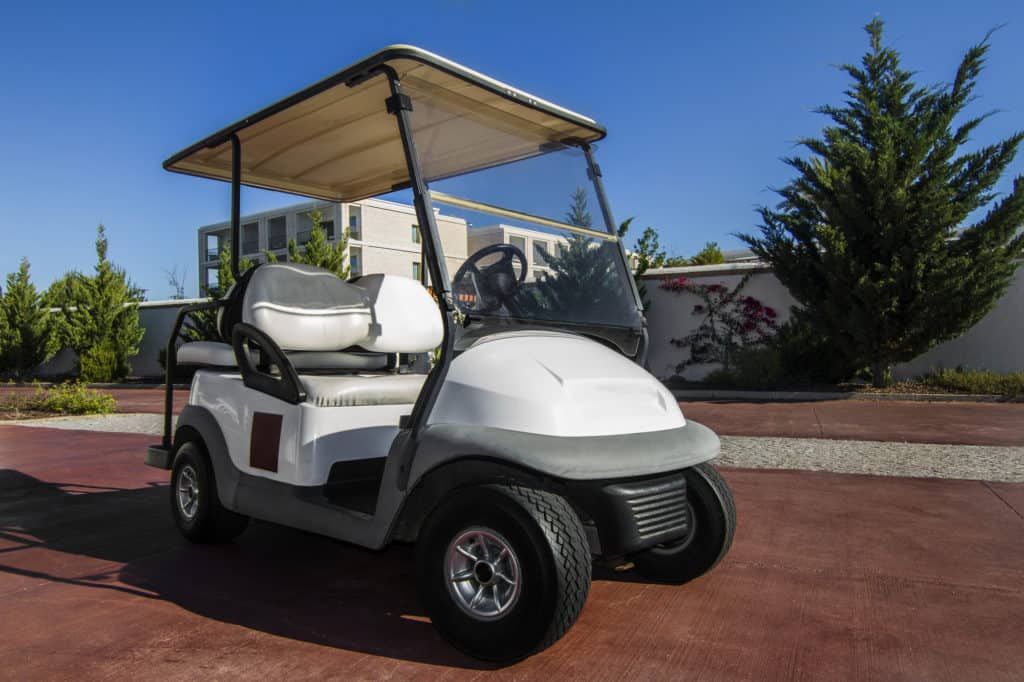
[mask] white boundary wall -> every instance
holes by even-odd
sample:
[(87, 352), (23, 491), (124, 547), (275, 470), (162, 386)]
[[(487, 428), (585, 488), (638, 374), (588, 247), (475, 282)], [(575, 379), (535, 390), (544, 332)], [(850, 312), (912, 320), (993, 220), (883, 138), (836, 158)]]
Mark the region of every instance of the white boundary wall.
[[(697, 328), (704, 316), (691, 314), (693, 306), (701, 301), (693, 295), (662, 290), (657, 287), (663, 281), (684, 276), (703, 284), (721, 283), (731, 288), (746, 274), (752, 274), (744, 292), (776, 310), (780, 324), (788, 318), (794, 299), (767, 267), (757, 263), (653, 269), (642, 277), (651, 305), (647, 313), (650, 341), (648, 364), (650, 371), (660, 379), (675, 375), (675, 366), (686, 358), (687, 351), (673, 346), (669, 339), (683, 337)], [(897, 378), (914, 377), (936, 368), (953, 368), (959, 365), (1002, 372), (1024, 371), (1024, 265), (1018, 271), (1006, 294), (989, 314), (963, 336), (940, 345), (912, 361), (895, 367), (894, 374)], [(140, 324), (145, 330), (139, 354), (130, 359), (133, 376), (159, 378), (163, 374), (158, 361), (159, 351), (164, 348), (178, 310), (183, 305), (196, 300), (145, 301), (139, 305)], [(40, 376), (49, 377), (71, 374), (77, 360), (73, 352), (66, 349), (40, 367)], [(683, 377), (698, 381), (716, 366), (703, 365), (686, 368)]]
[[(682, 337), (697, 329), (704, 316), (691, 314), (694, 305), (701, 302), (695, 295), (661, 290), (658, 286), (661, 282), (683, 276), (702, 284), (722, 283), (731, 288), (746, 274), (752, 274), (744, 293), (775, 309), (780, 323), (787, 319), (795, 300), (766, 265), (759, 262), (653, 269), (642, 277), (651, 304), (647, 313), (650, 341), (648, 363), (650, 371), (661, 379), (675, 374), (675, 366), (687, 358), (687, 351), (673, 346), (669, 339)], [(918, 376), (934, 369), (961, 366), (1004, 373), (1024, 370), (1024, 264), (1018, 270), (1007, 292), (988, 315), (962, 336), (942, 344), (912, 361), (894, 367), (894, 376), (900, 379)], [(699, 380), (717, 366), (702, 365), (687, 368), (682, 375), (687, 379)]]

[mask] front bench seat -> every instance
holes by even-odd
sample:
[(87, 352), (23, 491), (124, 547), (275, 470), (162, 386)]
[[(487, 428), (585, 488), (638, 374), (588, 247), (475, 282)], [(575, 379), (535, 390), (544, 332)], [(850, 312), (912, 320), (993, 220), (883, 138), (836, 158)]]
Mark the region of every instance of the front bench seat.
[(320, 407), (341, 407), (379, 405), (399, 405), (415, 403), (425, 381), (426, 374), (363, 374), (340, 376), (310, 375), (300, 375), (300, 379), (307, 396), (306, 401)]
[[(439, 309), (427, 291), (417, 280), (391, 275), (369, 275), (348, 283), (329, 271), (306, 265), (290, 263), (262, 265), (248, 270), (239, 281), (220, 317), (221, 333), (229, 339), (236, 323), (249, 324), (277, 344), (294, 371), (308, 402), (321, 407), (410, 404), (416, 402), (426, 375), (367, 371), (383, 367), (388, 353), (408, 354), (432, 351), (443, 339), (443, 326)], [(188, 360), (204, 359), (216, 367), (228, 359), (221, 345), (234, 355), (230, 345), (200, 342), (206, 344), (190, 350), (186, 343), (178, 353)], [(349, 370), (348, 374), (323, 375), (303, 373), (315, 369)], [(338, 351), (356, 346), (368, 354)]]

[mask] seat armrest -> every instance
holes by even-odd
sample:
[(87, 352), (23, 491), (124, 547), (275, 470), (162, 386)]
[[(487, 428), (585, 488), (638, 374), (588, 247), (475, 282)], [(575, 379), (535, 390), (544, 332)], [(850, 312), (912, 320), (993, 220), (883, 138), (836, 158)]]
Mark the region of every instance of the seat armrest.
[[(298, 404), (306, 401), (306, 394), (292, 365), (280, 347), (267, 335), (252, 325), (245, 323), (236, 323), (232, 329), (232, 345), (237, 363), (245, 386), (260, 391), (291, 404)], [(275, 375), (261, 369), (254, 364), (250, 344), (257, 346), (260, 351), (261, 365), (266, 366), (274, 365), (278, 367), (279, 375)]]

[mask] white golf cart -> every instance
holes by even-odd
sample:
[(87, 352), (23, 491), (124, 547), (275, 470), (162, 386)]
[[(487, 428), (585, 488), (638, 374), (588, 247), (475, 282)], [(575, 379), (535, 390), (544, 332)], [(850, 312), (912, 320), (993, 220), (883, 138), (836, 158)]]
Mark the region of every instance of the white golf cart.
[[(394, 542), (416, 542), (419, 598), (436, 627), (450, 643), (475, 657), (503, 662), (521, 658), (555, 643), (578, 618), (590, 587), (592, 560), (634, 569), (648, 579), (681, 584), (710, 570), (728, 551), (736, 516), (728, 487), (708, 462), (719, 453), (719, 440), (708, 428), (685, 420), (672, 394), (643, 369), (647, 340), (642, 308), (590, 148), (606, 131), (592, 120), (417, 48), (394, 45), (191, 146), (164, 162), (167, 170), (232, 182), (231, 252), (236, 281), (223, 300), (183, 308), (168, 343), (165, 432), (162, 443), (149, 449), (145, 462), (171, 471), (171, 509), (181, 533), (194, 542), (226, 542), (242, 532), (251, 516), (377, 549)], [(238, 273), (241, 184), (347, 204), (394, 192), (411, 198), (421, 241), (398, 255), (407, 262), (422, 258), (422, 281), (389, 274), (368, 274), (346, 281), (325, 270), (294, 263), (263, 264)], [(179, 343), (179, 331), (187, 314), (218, 308), (221, 341)], [(172, 381), (181, 365), (196, 367), (188, 400), (172, 433)], [(360, 236), (365, 247), (375, 240), (369, 221)]]

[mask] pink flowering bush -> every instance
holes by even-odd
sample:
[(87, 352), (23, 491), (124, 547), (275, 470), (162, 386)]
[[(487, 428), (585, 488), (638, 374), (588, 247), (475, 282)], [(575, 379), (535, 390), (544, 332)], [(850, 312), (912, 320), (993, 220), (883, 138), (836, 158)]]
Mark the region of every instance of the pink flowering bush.
[(764, 305), (754, 297), (743, 295), (742, 291), (751, 276), (747, 275), (731, 290), (722, 283), (699, 284), (685, 277), (668, 280), (659, 285), (664, 290), (679, 293), (687, 293), (698, 297), (702, 301), (693, 306), (690, 314), (704, 318), (696, 330), (684, 337), (669, 340), (674, 346), (690, 350), (688, 359), (676, 366), (676, 372), (680, 374), (687, 366), (700, 364), (721, 363), (725, 369), (729, 369), (738, 352), (743, 349), (763, 345), (777, 330), (777, 312), (772, 308)]

